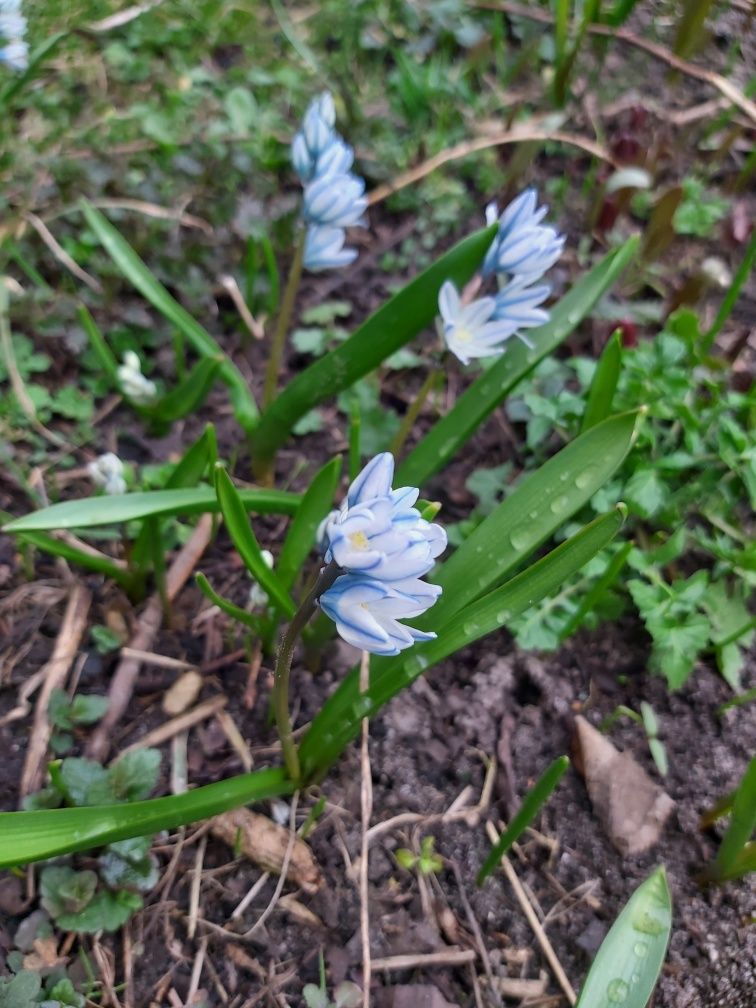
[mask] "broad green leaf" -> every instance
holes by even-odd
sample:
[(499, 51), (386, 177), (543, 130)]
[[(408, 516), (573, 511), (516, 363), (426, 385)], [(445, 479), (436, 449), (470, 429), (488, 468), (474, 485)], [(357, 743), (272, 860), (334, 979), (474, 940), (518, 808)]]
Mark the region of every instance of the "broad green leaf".
[(461, 448), (489, 415), (523, 379), (569, 335), (589, 312), (600, 298), (615, 282), (636, 254), (638, 242), (632, 237), (622, 246), (610, 253), (572, 288), (551, 311), (549, 323), (530, 331), (535, 350), (513, 341), (499, 359), (460, 396), (452, 409), (438, 421), (398, 467), (397, 478), (399, 485), (422, 486), (432, 474), (440, 470)]
[(583, 596), (577, 609), (559, 634), (560, 643), (570, 637), (580, 626), (588, 614), (594, 610), (601, 599), (617, 580), (627, 560), (628, 555), (633, 548), (633, 542), (626, 542), (608, 564), (604, 572)]
[(469, 605), (441, 629), (436, 639), (413, 647), (410, 651), (394, 658), (380, 658), (371, 660), (370, 685), (367, 694), (361, 694), (359, 687), (359, 672), (354, 668), (320, 710), (302, 742), (299, 755), (305, 778), (315, 777), (324, 772), (352, 739), (358, 735), (362, 719), (375, 713), (395, 695), (410, 684), (427, 669), (472, 642), (505, 625), (510, 620), (554, 591), (610, 542), (622, 524), (624, 512), (619, 508), (614, 512), (598, 518), (546, 556), (505, 584)]
[(478, 873), (476, 881), (480, 886), (496, 867), (502, 858), (530, 824), (556, 788), (570, 762), (568, 756), (561, 756), (552, 762), (526, 796), (517, 812), (492, 849)]
[(253, 430), (258, 419), (258, 409), (244, 377), (209, 333), (169, 294), (119, 232), (103, 215), (86, 201), (82, 201), (82, 209), (88, 224), (122, 273), (151, 304), (176, 326), (199, 354), (213, 358), (221, 357), (220, 375), (229, 388), (234, 414), (241, 427), (248, 433)]
[(282, 769), (275, 768), (244, 774), (178, 795), (131, 803), (85, 808), (69, 808), (22, 812), (0, 813), (0, 868), (24, 864), (72, 852), (98, 847), (117, 840), (146, 835), (188, 824), (255, 801), (291, 794), (295, 789), (294, 784), (286, 778)]
[(610, 415), (614, 396), (619, 379), (622, 356), (621, 334), (618, 329), (613, 334), (604, 349), (598, 362), (590, 388), (580, 431), (585, 431)]
[(127, 753), (117, 759), (108, 769), (108, 777), (116, 800), (128, 802), (140, 801), (147, 798), (156, 785), (161, 761), (160, 751), (153, 748), (140, 748)]
[(316, 475), (305, 493), (289, 528), (280, 553), (276, 569), (280, 583), (286, 590), (290, 590), (314, 544), (318, 526), (331, 509), (342, 466), (341, 456), (325, 464)]
[(87, 570), (92, 570), (105, 575), (115, 582), (128, 590), (132, 583), (132, 576), (129, 571), (119, 566), (115, 561), (96, 550), (89, 552), (43, 532), (24, 532), (21, 538), (25, 542), (52, 555), (60, 557)]
[(99, 931), (115, 931), (122, 927), (131, 916), (143, 906), (142, 897), (135, 893), (125, 890), (114, 892), (103, 889), (80, 911), (73, 913), (63, 913), (57, 917), (56, 923), (61, 930), (82, 933), (95, 933)]
[(297, 607), (291, 598), (286, 587), (282, 584), (276, 572), (269, 567), (262, 555), (262, 551), (252, 529), (244, 502), (224, 467), (221, 463), (216, 463), (215, 472), (217, 497), (226, 526), (233, 543), (251, 575), (259, 584), (269, 597), (272, 603), (290, 618), (294, 615)]
[(204, 574), (198, 572), (195, 576), (196, 582), (203, 594), (227, 615), (257, 633), (260, 631), (260, 617), (236, 605), (213, 590)]
[(734, 877), (734, 872), (738, 867), (738, 860), (742, 852), (756, 831), (756, 756), (750, 762), (738, 787), (733, 800), (730, 824), (720, 846), (713, 867), (713, 877), (719, 880), (724, 880)]
[(523, 479), (517, 488), (472, 533), (442, 566), (435, 580), (445, 592), (421, 623), (422, 628), (437, 630), (443, 627), (454, 614), (489, 589), (544, 542), (588, 501), (620, 465), (632, 444), (638, 412), (629, 412), (612, 417), (587, 431), (542, 465), (537, 471)]
[(660, 867), (636, 889), (614, 923), (600, 947), (579, 996), (576, 1008), (605, 1008), (616, 1005), (626, 1008), (646, 1008), (663, 965), (672, 925), (672, 903), (664, 869)]
[[(47, 530), (87, 528), (112, 525), (151, 517), (187, 515), (220, 511), (214, 489), (201, 487), (142, 492), (121, 495), (92, 497), (56, 504), (13, 520), (2, 528), (8, 533), (33, 532)], [(295, 514), (301, 498), (296, 494), (282, 490), (240, 490), (239, 495), (247, 511), (259, 514)]]
[(335, 349), (312, 364), (292, 380), (263, 414), (254, 437), (254, 456), (259, 467), (266, 468), (280, 445), (285, 441), (297, 420), (321, 403), (353, 385), (359, 379), (373, 370), (430, 324), (436, 316), (438, 291), (445, 280), (450, 279), (460, 286), (469, 280), (479, 265), (497, 230), (497, 225), (492, 225), (463, 240), (395, 295), (359, 327), (352, 336)]
[(171, 474), (166, 483), (165, 489), (176, 489), (196, 486), (206, 473), (209, 479), (212, 469), (217, 457), (217, 442), (214, 424), (207, 424), (202, 434), (193, 445), (189, 447)]
[(156, 420), (169, 423), (184, 417), (193, 412), (201, 405), (208, 394), (223, 362), (223, 358), (203, 357), (194, 366), (184, 380), (150, 408), (149, 415)]

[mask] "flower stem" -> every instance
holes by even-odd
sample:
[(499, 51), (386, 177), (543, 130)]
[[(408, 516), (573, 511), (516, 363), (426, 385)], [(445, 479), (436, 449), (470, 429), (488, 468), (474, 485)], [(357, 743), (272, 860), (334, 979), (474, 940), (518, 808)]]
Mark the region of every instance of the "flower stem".
[(296, 784), (300, 781), (300, 771), (298, 755), (289, 714), (289, 682), (294, 649), (297, 639), (316, 609), (317, 600), (334, 582), (342, 571), (337, 564), (331, 562), (321, 572), (314, 586), (292, 619), (283, 637), (279, 650), (275, 669), (272, 702), (278, 732), (281, 741), (285, 766), (290, 777)]
[(305, 236), (304, 231), (298, 241), (296, 246), (270, 347), (270, 353), (267, 366), (263, 397), (263, 406), (267, 408), (276, 396), (278, 381), (288, 328), (291, 320), (295, 299), (302, 273)]
[(400, 427), (391, 443), (389, 450), (397, 459), (401, 453), (407, 437), (415, 422), (428, 396), (438, 382), (442, 372), (434, 369), (430, 371), (404, 416)]

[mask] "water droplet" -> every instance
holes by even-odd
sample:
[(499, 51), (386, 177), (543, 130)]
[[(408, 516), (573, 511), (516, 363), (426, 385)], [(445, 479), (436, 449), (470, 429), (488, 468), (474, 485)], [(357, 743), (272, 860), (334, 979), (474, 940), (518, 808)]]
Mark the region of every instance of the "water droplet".
[(475, 553), (480, 554), (483, 552), (483, 546), (478, 544), (475, 548)]
[(575, 484), (578, 489), (585, 489), (593, 481), (596, 467), (592, 465), (588, 465), (583, 471), (576, 476), (575, 480)]
[(372, 706), (370, 699), (366, 695), (356, 700), (352, 706), (354, 717), (359, 718), (365, 717), (370, 713)]
[(648, 944), (644, 941), (639, 941), (634, 944), (633, 949), (634, 954), (638, 957), (641, 958), (645, 957), (648, 953), (649, 948)]
[(661, 933), (664, 927), (657, 919), (647, 912), (639, 915), (632, 920), (632, 924), (635, 929), (643, 933), (655, 936)]
[(550, 504), (550, 509), (554, 514), (558, 514), (564, 511), (568, 507), (569, 501), (568, 497), (564, 495), (560, 495), (552, 500)]
[(638, 973), (634, 973), (631, 977), (631, 983), (635, 985), (639, 983), (641, 979), (641, 975)]
[(629, 990), (627, 982), (620, 978), (615, 978), (607, 984), (606, 994), (609, 1001), (614, 1004), (618, 1004), (622, 1003), (626, 1000)]
[(532, 520), (538, 519), (539, 513), (537, 510), (532, 510), (529, 514), (529, 518)]
[(561, 482), (566, 482), (570, 475), (566, 472), (562, 472), (559, 477)]
[(418, 668), (421, 672), (429, 667), (429, 661), (427, 657), (421, 655), (417, 655), (415, 660)]
[(477, 623), (472, 622), (468, 622), (463, 625), (463, 631), (465, 635), (469, 637), (473, 637), (477, 635), (479, 631), (479, 627)]
[(510, 619), (511, 615), (510, 610), (502, 610), (496, 614), (495, 618), (498, 625), (503, 625)]
[(516, 550), (523, 550), (531, 544), (532, 540), (532, 532), (529, 526), (521, 525), (511, 531), (509, 537), (512, 548)]

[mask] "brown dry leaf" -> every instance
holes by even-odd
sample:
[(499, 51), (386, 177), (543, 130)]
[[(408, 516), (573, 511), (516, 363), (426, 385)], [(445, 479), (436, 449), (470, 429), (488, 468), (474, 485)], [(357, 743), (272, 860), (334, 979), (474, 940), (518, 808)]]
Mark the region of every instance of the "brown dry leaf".
[(187, 710), (194, 702), (202, 688), (203, 680), (201, 675), (195, 671), (188, 671), (177, 679), (165, 693), (162, 706), (165, 713), (172, 716), (180, 714)]
[(637, 855), (648, 850), (658, 842), (664, 826), (674, 806), (673, 800), (657, 785), (629, 754), (618, 751), (608, 739), (586, 721), (581, 715), (576, 718), (578, 757), (578, 766), (584, 776), (594, 811), (601, 821), (616, 849), (625, 856)]
[[(213, 835), (222, 840), (267, 871), (280, 874), (289, 841), (289, 831), (265, 816), (241, 808), (218, 816), (212, 820), (211, 831)], [(300, 839), (295, 839), (288, 868), (287, 878), (311, 895), (319, 890), (323, 882), (320, 869), (308, 845)]]
[(58, 955), (58, 939), (52, 935), (44, 938), (38, 938), (33, 943), (33, 951), (23, 957), (23, 969), (37, 972), (43, 970), (49, 970), (67, 963), (68, 957)]
[(525, 999), (535, 999), (542, 998), (548, 987), (548, 974), (541, 969), (538, 979), (528, 979), (501, 977), (495, 978), (498, 991), (505, 999), (516, 1001), (521, 1001)]

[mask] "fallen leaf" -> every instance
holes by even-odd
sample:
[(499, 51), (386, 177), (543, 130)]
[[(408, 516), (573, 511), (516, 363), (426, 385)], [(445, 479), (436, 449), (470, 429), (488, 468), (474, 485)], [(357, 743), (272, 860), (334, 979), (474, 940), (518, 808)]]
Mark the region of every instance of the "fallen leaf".
[(633, 856), (647, 851), (658, 842), (664, 826), (674, 806), (673, 800), (649, 776), (631, 756), (616, 749), (608, 739), (586, 721), (581, 715), (576, 720), (577, 767), (584, 776), (594, 811), (602, 823), (616, 849), (625, 856)]
[(33, 943), (33, 951), (24, 956), (23, 963), (23, 969), (36, 972), (45, 970), (49, 971), (68, 962), (67, 956), (58, 956), (58, 940), (55, 936), (51, 935), (46, 937), (36, 939)]
[[(265, 816), (241, 808), (217, 816), (212, 820), (211, 833), (267, 871), (280, 874), (289, 841), (289, 831)], [(287, 878), (311, 895), (317, 892), (322, 884), (322, 876), (318, 865), (308, 845), (298, 837), (294, 842), (287, 872)]]

